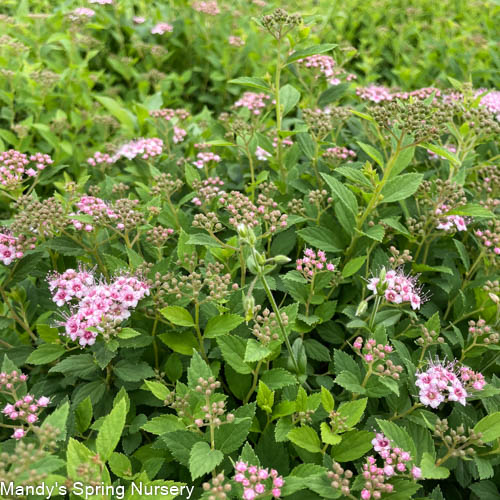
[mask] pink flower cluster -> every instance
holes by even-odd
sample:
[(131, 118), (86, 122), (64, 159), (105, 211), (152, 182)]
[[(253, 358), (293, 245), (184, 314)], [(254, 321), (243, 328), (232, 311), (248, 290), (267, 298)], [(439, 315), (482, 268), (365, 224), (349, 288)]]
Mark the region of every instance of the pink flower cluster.
[(0, 260), (3, 264), (7, 266), (11, 264), (13, 260), (22, 258), (24, 254), (20, 245), (18, 245), (18, 239), (11, 234), (0, 232)]
[(425, 296), (421, 293), (421, 289), (417, 284), (418, 277), (405, 275), (402, 269), (386, 271), (384, 267), (380, 277), (374, 277), (368, 280), (367, 288), (376, 295), (383, 296), (388, 302), (398, 304), (409, 301), (413, 310), (420, 309), (421, 304), (425, 301)]
[(218, 6), (217, 1), (213, 0), (209, 1), (195, 1), (192, 5), (193, 9), (199, 12), (214, 16), (220, 14), (220, 10)]
[(241, 47), (245, 45), (245, 44), (244, 40), (240, 37), (236, 36), (229, 36), (228, 41), (230, 45), (237, 47)]
[[(500, 255), (500, 235), (494, 233), (488, 229), (484, 231), (480, 230), (477, 230), (473, 233), (481, 239), (485, 247), (492, 250), (496, 255)], [(1, 260), (1, 255), (0, 258)]]
[[(7, 151), (0, 153), (0, 184), (7, 188), (14, 189), (17, 187), (29, 177), (35, 177), (41, 171), (54, 162), (49, 155), (41, 153), (37, 153), (28, 157), (27, 155), (16, 150), (11, 149)], [(29, 167), (30, 162), (35, 164)]]
[(32, 394), (28, 394), (22, 398), (17, 400), (14, 404), (7, 404), (2, 411), (2, 413), (12, 420), (22, 420), (28, 424), (32, 424), (38, 421), (38, 415), (42, 408), (46, 407), (49, 403), (50, 399), (46, 397), (42, 397), (36, 400)]
[[(437, 226), (437, 229), (441, 229), (447, 231), (451, 231), (456, 228), (457, 231), (465, 231), (467, 228), (467, 220), (463, 217), (456, 215), (447, 215), (444, 221), (440, 221)], [(441, 215), (445, 212), (449, 211), (451, 208), (444, 204), (435, 210), (435, 215)]]
[(165, 33), (169, 32), (173, 32), (173, 26), (168, 23), (164, 22), (159, 22), (161, 23), (157, 23), (151, 30), (152, 35), (153, 34), (157, 34), (162, 35)]
[(263, 468), (240, 461), (235, 464), (235, 472), (234, 481), (241, 484), (244, 489), (242, 498), (245, 500), (253, 500), (259, 496), (270, 492), (273, 498), (280, 498), (281, 494), (281, 489), (284, 484), (284, 480), (275, 469), (268, 470), (267, 468)]
[[(500, 91), (493, 91), (488, 93), (488, 94), (481, 98), (480, 105), (485, 107), (494, 114), (496, 114), (496, 119), (500, 121)], [(484, 89), (480, 89), (477, 94), (484, 92)]]
[(112, 156), (106, 153), (97, 152), (91, 157), (87, 159), (88, 164), (92, 166), (103, 163), (113, 164), (121, 158), (123, 157), (129, 160), (139, 157), (145, 160), (158, 156), (163, 152), (163, 141), (158, 138), (141, 138), (135, 141), (131, 141), (121, 146), (116, 153)]
[(257, 146), (256, 151), (255, 153), (258, 160), (263, 161), (267, 161), (272, 155), (268, 152), (259, 146)]
[[(292, 142), (294, 141), (289, 138), (283, 138), (281, 141), (282, 146), (291, 146), (295, 143)], [(277, 148), (278, 144), (278, 137), (274, 136), (272, 140), (272, 144), (274, 148)]]
[(74, 341), (78, 341), (81, 347), (94, 344), (99, 331), (104, 331), (102, 322), (116, 326), (131, 315), (129, 309), (135, 308), (140, 300), (149, 294), (149, 286), (135, 276), (125, 275), (118, 276), (109, 284), (104, 281), (97, 283), (93, 274), (81, 268), (78, 272), (70, 268), (63, 274), (55, 273), (48, 276), (49, 288), (57, 305), (61, 306), (66, 303), (71, 303), (71, 315), (58, 325), (65, 327), (65, 334)]
[(70, 20), (75, 21), (85, 18), (90, 18), (94, 16), (95, 15), (95, 11), (93, 9), (82, 7), (73, 10), (68, 16)]
[[(43, 407), (44, 409), (50, 402), (49, 398), (43, 396), (36, 400), (30, 393), (20, 399), (16, 394), (16, 385), (24, 383), (28, 379), (27, 375), (18, 372), (15, 370), (9, 373), (3, 372), (0, 373), (0, 391), (9, 394), (12, 398), (16, 400), (14, 404), (7, 404), (1, 412), (12, 420), (21, 420), (30, 425), (38, 421), (38, 415)], [(21, 439), (27, 434), (23, 427), (15, 429), (12, 437), (15, 439)]]
[(358, 87), (356, 90), (356, 94), (362, 99), (371, 101), (377, 103), (384, 101), (389, 101), (393, 99), (393, 97), (388, 89), (383, 86), (371, 85), (367, 87)]
[(468, 367), (462, 366), (456, 371), (456, 361), (448, 362), (436, 360), (430, 362), (428, 368), (422, 372), (418, 370), (416, 374), (417, 380), (415, 384), (420, 389), (419, 396), (420, 402), (424, 405), (436, 409), (442, 402), (451, 401), (455, 401), (465, 406), (471, 390), (481, 391), (486, 383), (482, 374), (478, 372), (475, 372)]
[[(431, 151), (432, 150), (427, 150), (430, 159), (435, 160), (441, 159), (446, 160), (446, 158)], [(457, 151), (456, 147), (454, 145), (450, 144), (451, 145), (445, 145), (444, 148), (448, 150), (451, 153), (455, 154)]]
[(205, 180), (201, 182), (201, 186), (196, 188), (199, 196), (195, 197), (192, 201), (196, 206), (200, 206), (204, 203), (209, 203), (213, 199), (225, 193), (221, 188), (225, 183), (218, 177), (210, 177)]
[[(397, 447), (392, 447), (390, 440), (381, 433), (377, 433), (372, 442), (374, 449), (384, 461), (382, 467), (378, 467), (376, 458), (372, 456), (367, 457), (367, 461), (363, 466), (364, 487), (361, 492), (361, 499), (365, 500), (374, 499), (380, 499), (383, 493), (391, 493), (394, 488), (393, 484), (385, 482), (396, 476), (397, 478), (398, 473), (405, 474), (408, 469), (408, 464), (412, 459), (409, 453)], [(421, 469), (413, 465), (411, 472), (413, 479), (417, 480), (421, 478)]]
[[(69, 214), (71, 215), (86, 214), (95, 217), (106, 217), (114, 220), (118, 218), (118, 215), (101, 199), (96, 197), (83, 195), (76, 204), (78, 211), (76, 214)], [(71, 221), (75, 229), (89, 232), (93, 231), (94, 227), (92, 224), (79, 221), (75, 219)], [(120, 230), (124, 227), (118, 227), (119, 223), (117, 226)]]
[(173, 141), (175, 144), (179, 143), (183, 141), (187, 134), (186, 130), (183, 129), (179, 127), (174, 126), (173, 135)]
[(219, 163), (221, 161), (221, 157), (218, 155), (214, 153), (210, 152), (199, 152), (197, 155), (198, 160), (192, 163), (196, 166), (196, 167), (200, 169), (205, 168), (203, 167), (211, 162)]
[(239, 100), (235, 102), (234, 107), (239, 108), (241, 107), (246, 108), (251, 111), (255, 115), (260, 115), (262, 110), (266, 105), (265, 101), (270, 99), (271, 97), (264, 93), (245, 92)]
[(322, 74), (326, 77), (328, 82), (332, 85), (337, 85), (341, 83), (340, 76), (346, 75), (346, 81), (350, 81), (357, 78), (355, 74), (348, 74), (340, 67), (336, 67), (336, 61), (331, 56), (321, 55), (313, 55), (297, 61), (297, 62), (302, 64), (306, 67), (311, 68), (319, 68), (320, 73), (315, 76), (316, 80)]
[(356, 157), (356, 153), (352, 150), (345, 147), (331, 147), (326, 150), (322, 155), (328, 158), (344, 160)]
[(146, 20), (147, 19), (141, 16), (134, 16), (132, 19), (135, 24), (143, 24)]
[(297, 259), (296, 264), (296, 270), (300, 272), (308, 281), (312, 281), (317, 273), (322, 272), (332, 272), (335, 270), (335, 266), (331, 263), (327, 261), (325, 252), (320, 250), (316, 253), (314, 250), (306, 248), (304, 252), (304, 257), (301, 259)]

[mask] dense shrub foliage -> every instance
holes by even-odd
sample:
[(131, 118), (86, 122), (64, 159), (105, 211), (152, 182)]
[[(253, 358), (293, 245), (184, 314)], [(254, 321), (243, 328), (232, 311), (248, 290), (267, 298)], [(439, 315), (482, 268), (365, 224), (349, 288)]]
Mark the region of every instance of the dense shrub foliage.
[(213, 0), (189, 3), (91, 0), (87, 3), (4, 1), (0, 7), (0, 199), (2, 218), (0, 233), (0, 498), (92, 498), (317, 499), (500, 498), (500, 397), (499, 360), (500, 278), (499, 163), (500, 111), (498, 32), (500, 7), (493, 2), (431, 1), (325, 2), (283, 10), (260, 0), (223, 4)]

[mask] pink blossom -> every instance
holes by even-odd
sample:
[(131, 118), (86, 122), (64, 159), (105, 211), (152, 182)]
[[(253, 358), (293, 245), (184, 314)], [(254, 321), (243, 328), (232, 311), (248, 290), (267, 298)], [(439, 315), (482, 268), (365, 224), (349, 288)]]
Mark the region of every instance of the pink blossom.
[(12, 437), (17, 440), (21, 439), (25, 436), (26, 432), (22, 428), (18, 428), (16, 429), (15, 429), (13, 434)]
[(169, 32), (173, 32), (173, 26), (168, 23), (164, 22), (159, 22), (161, 23), (157, 23), (151, 30), (152, 35), (153, 34), (157, 34), (162, 35), (165, 33)]

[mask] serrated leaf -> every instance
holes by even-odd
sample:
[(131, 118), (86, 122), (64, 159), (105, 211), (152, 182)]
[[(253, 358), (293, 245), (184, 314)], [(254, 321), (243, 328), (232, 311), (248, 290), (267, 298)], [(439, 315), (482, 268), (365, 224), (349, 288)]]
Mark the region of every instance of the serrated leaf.
[(116, 447), (119, 441), (125, 424), (126, 410), (126, 403), (125, 399), (121, 399), (113, 408), (109, 414), (104, 419), (96, 439), (96, 448), (102, 461), (107, 461)]
[(382, 189), (381, 193), (383, 196), (382, 202), (387, 203), (404, 200), (415, 193), (423, 180), (423, 174), (411, 173), (407, 174), (403, 174), (389, 180)]
[(430, 453), (424, 453), (420, 466), (423, 479), (444, 479), (449, 478), (450, 472), (446, 467), (436, 466), (434, 459)]
[(474, 427), (474, 431), (477, 433), (481, 433), (482, 435), (481, 439), (485, 442), (490, 442), (495, 440), (500, 437), (500, 412), (495, 412), (481, 419)]
[(203, 442), (196, 442), (190, 451), (189, 462), (189, 469), (193, 480), (206, 474), (212, 471), (222, 462), (224, 455), (221, 451), (210, 449), (209, 443)]
[(336, 445), (340, 443), (342, 439), (343, 438), (339, 435), (334, 433), (326, 422), (322, 422), (320, 426), (321, 436), (321, 441), (326, 444), (332, 445)]
[(190, 313), (185, 309), (181, 307), (177, 306), (168, 306), (160, 310), (160, 311), (165, 318), (171, 322), (176, 325), (189, 327), (195, 325), (194, 321)]
[(30, 354), (26, 361), (27, 364), (40, 365), (47, 364), (57, 359), (63, 355), (66, 351), (63, 345), (57, 344), (43, 344)]
[(204, 331), (204, 338), (214, 338), (219, 335), (223, 335), (229, 333), (243, 322), (245, 320), (241, 316), (234, 314), (224, 314), (209, 319)]
[(355, 460), (363, 456), (367, 452), (373, 448), (371, 442), (375, 435), (373, 432), (352, 430), (342, 435), (342, 442), (338, 445), (332, 447), (331, 454), (333, 459), (339, 462), (346, 462)]
[(321, 452), (321, 442), (316, 431), (312, 428), (308, 426), (303, 426), (292, 429), (287, 436), (290, 441), (296, 445), (309, 451), (312, 453), (317, 453)]
[(339, 406), (338, 411), (345, 420), (345, 425), (348, 427), (352, 427), (356, 425), (361, 419), (366, 408), (368, 400), (367, 398), (363, 398), (357, 400), (343, 403)]

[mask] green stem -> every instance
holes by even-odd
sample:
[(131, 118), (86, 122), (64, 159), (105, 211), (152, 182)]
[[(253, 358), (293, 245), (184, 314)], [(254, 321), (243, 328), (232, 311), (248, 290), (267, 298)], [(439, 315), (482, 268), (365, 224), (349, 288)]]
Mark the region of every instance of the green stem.
[(276, 125), (277, 129), (277, 161), (279, 168), (281, 181), (286, 188), (286, 173), (283, 165), (282, 154), (282, 140), (280, 135), (282, 123), (281, 107), (280, 100), (280, 86), (281, 64), (281, 39), (278, 37), (277, 44), (278, 42), (277, 51), (277, 61), (275, 75), (275, 81), (274, 85), (275, 95)]
[(196, 300), (195, 305), (195, 328), (197, 335), (200, 347), (200, 351), (202, 355), (202, 356), (207, 363), (209, 362), (204, 348), (202, 334), (199, 325), (199, 304)]
[(259, 372), (262, 364), (264, 360), (260, 360), (257, 365), (254, 371), (253, 372), (253, 380), (252, 385), (248, 393), (243, 402), (243, 404), (247, 404), (250, 399), (251, 396), (255, 390), (257, 385)]
[(155, 363), (155, 367), (158, 371), (159, 369), (159, 358), (158, 347), (155, 336), (156, 336), (156, 332), (158, 323), (158, 318), (156, 315), (154, 322), (152, 330), (153, 344)]

